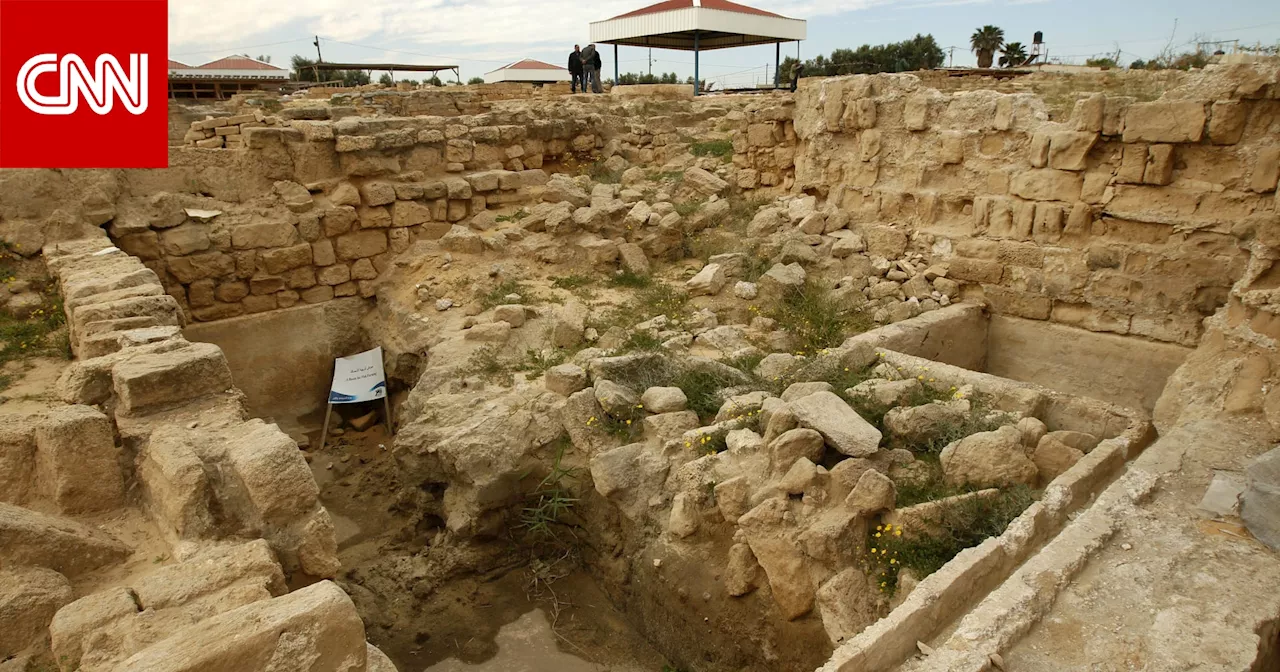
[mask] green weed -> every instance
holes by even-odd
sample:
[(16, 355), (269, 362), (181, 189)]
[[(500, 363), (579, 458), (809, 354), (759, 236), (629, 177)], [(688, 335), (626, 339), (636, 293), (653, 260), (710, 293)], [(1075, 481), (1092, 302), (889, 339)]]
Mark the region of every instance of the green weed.
[(517, 222), (523, 219), (530, 214), (522, 208), (509, 215), (498, 215), (494, 220), (499, 223), (512, 222)]
[(877, 574), (880, 591), (891, 595), (896, 589), (898, 574), (902, 568), (909, 568), (919, 579), (932, 574), (963, 550), (977, 545), (987, 538), (1000, 535), (1010, 523), (1035, 501), (1035, 492), (1025, 486), (1017, 486), (1003, 490), (995, 497), (970, 498), (941, 509), (936, 517), (926, 522), (932, 533), (906, 534), (900, 527), (881, 525), (870, 531), (867, 542), (868, 567)]
[(554, 527), (561, 524), (564, 516), (571, 511), (578, 500), (573, 496), (567, 481), (577, 480), (578, 468), (564, 466), (563, 459), (567, 441), (561, 440), (557, 445), (555, 456), (549, 472), (528, 497), (530, 504), (521, 511), (521, 526), (537, 537), (556, 538)]
[(778, 327), (794, 335), (799, 343), (798, 354), (808, 354), (827, 348), (837, 347), (850, 336), (868, 330), (872, 324), (870, 318), (861, 312), (847, 309), (832, 298), (830, 292), (809, 279), (803, 286), (789, 290), (769, 307), (768, 316), (776, 320)]
[(712, 141), (695, 142), (691, 143), (690, 151), (693, 155), (701, 157), (712, 156), (719, 158), (724, 161), (728, 161), (732, 159), (734, 150), (732, 141), (728, 140), (710, 140)]
[(573, 274), (573, 275), (552, 278), (552, 284), (555, 288), (570, 290), (588, 286), (594, 282), (593, 278), (589, 276)]
[(639, 289), (649, 288), (653, 283), (652, 277), (648, 275), (637, 274), (625, 269), (615, 273), (609, 277), (609, 282), (612, 286)]

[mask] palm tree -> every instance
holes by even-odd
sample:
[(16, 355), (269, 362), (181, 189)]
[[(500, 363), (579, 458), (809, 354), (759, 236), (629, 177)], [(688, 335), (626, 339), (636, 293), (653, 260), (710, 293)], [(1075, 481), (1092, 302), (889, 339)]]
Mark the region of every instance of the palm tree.
[(971, 37), (971, 47), (978, 57), (978, 67), (983, 68), (988, 68), (992, 65), (995, 53), (1000, 50), (1004, 42), (1004, 34), (1002, 29), (991, 25), (986, 25), (976, 31)]
[(1028, 55), (1024, 45), (1020, 42), (1012, 42), (1005, 44), (1002, 50), (1003, 54), (999, 60), (999, 63), (1002, 67), (1011, 68), (1019, 66), (1026, 62)]

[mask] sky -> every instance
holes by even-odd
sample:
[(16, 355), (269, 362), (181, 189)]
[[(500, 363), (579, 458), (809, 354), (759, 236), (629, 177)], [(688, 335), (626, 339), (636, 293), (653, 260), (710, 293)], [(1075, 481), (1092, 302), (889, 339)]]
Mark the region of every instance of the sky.
[[(464, 81), (525, 57), (562, 65), (574, 44), (587, 44), (588, 24), (651, 4), (650, 0), (465, 0), (311, 0), (301, 3), (248, 0), (170, 0), (170, 58), (195, 66), (232, 53), (270, 56), (272, 63), (287, 68), (292, 55), (317, 56), (313, 41), (318, 34), (324, 59), (333, 62), (380, 62), (459, 65)], [(1153, 56), (1170, 44), (1177, 50), (1192, 50), (1197, 40), (1240, 40), (1242, 44), (1280, 44), (1280, 0), (863, 0), (746, 0), (745, 4), (808, 21), (808, 40), (782, 45), (782, 54), (808, 58), (837, 49), (900, 41), (918, 34), (932, 34), (958, 67), (976, 64), (967, 39), (977, 27), (990, 23), (1003, 28), (1007, 40), (1030, 44), (1034, 32), (1043, 30), (1050, 57), (1071, 63), (1121, 50), (1121, 63)], [(767, 45), (702, 53), (699, 74), (724, 86), (748, 86), (772, 77), (775, 49)], [(676, 72), (682, 79), (693, 74), (693, 55), (688, 52), (620, 47), (618, 61), (620, 72)], [(605, 78), (614, 74), (613, 47), (602, 48)]]

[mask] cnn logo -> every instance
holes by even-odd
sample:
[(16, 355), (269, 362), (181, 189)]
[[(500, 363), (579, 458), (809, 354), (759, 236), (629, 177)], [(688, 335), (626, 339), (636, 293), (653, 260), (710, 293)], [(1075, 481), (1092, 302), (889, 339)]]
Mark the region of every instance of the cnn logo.
[[(59, 59), (56, 54), (39, 54), (26, 61), (20, 68), (17, 79), (17, 93), (22, 103), (33, 112), (44, 115), (70, 115), (78, 109), (81, 96), (85, 98), (89, 107), (95, 114), (106, 115), (112, 111), (117, 95), (126, 110), (132, 115), (140, 115), (147, 110), (147, 54), (129, 54), (129, 68), (127, 73), (115, 57), (108, 54), (99, 55), (91, 72), (81, 57), (75, 54), (66, 54)], [(41, 94), (36, 88), (37, 78), (43, 75), (56, 75), (58, 84), (55, 95)]]
[(162, 168), (168, 165), (167, 1), (157, 0), (0, 0), (0, 168)]

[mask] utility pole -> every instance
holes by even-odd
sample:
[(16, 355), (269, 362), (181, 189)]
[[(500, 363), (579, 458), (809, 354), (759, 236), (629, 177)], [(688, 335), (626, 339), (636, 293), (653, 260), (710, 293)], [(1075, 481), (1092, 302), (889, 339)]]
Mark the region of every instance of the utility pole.
[(652, 48), (650, 47), (648, 51), (648, 72), (651, 77), (652, 75)]
[[(323, 60), (320, 48), (320, 44), (318, 35), (314, 35), (314, 44), (317, 49), (317, 56), (318, 54), (317, 64), (323, 62)], [(318, 68), (313, 68), (313, 72), (315, 77), (315, 81), (319, 82), (320, 80), (319, 72)]]
[(948, 62), (948, 68), (953, 67), (953, 62), (955, 46), (951, 46), (948, 50), (949, 51)]

